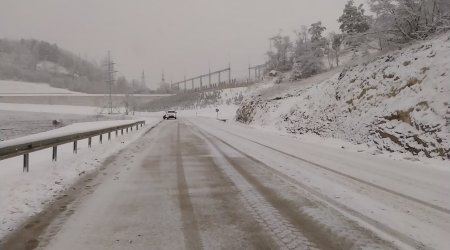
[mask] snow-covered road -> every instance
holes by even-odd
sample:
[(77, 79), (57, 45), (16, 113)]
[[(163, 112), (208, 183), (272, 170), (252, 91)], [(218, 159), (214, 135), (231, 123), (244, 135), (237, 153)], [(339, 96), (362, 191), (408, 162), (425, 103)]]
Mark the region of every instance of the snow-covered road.
[(179, 120), (163, 122), (105, 162), (97, 174), (84, 177), (68, 192), (60, 196), (48, 210), (29, 219), (22, 228), (0, 243), (1, 249), (96, 249), (362, 249), (447, 249), (450, 243), (450, 170), (432, 166), (425, 168), (408, 162), (391, 160), (384, 158), (301, 141), (297, 139), (241, 125), (223, 122), (208, 118), (185, 117)]
[[(431, 166), (424, 167), (407, 161), (397, 161), (362, 153), (352, 152), (338, 148), (304, 142), (294, 138), (264, 131), (233, 123), (229, 124), (216, 121), (212, 119), (190, 120), (202, 129), (221, 142), (260, 162), (277, 175), (283, 176), (289, 182), (310, 193), (316, 200), (320, 200), (363, 226), (372, 230), (387, 239), (416, 248), (423, 246), (430, 247), (434, 249), (447, 249), (450, 244), (448, 236), (450, 232), (450, 169)], [(316, 216), (321, 223), (328, 224), (327, 218), (320, 214)], [(343, 229), (338, 226), (335, 230)]]

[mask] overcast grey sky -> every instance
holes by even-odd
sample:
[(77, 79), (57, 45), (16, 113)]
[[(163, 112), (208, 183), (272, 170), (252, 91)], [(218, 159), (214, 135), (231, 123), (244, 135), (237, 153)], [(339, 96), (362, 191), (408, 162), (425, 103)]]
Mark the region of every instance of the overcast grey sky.
[(145, 70), (147, 77), (147, 84), (154, 88), (161, 78), (161, 71), (165, 71), (167, 80), (181, 80), (184, 74), (188, 77), (207, 72), (210, 63), (212, 70), (226, 67), (230, 60), (234, 77), (246, 76), (248, 64), (259, 64), (264, 62), (264, 53), (268, 50), (269, 44), (268, 38), (278, 33), (279, 29), (283, 29), (283, 34), (291, 34), (303, 24), (308, 25), (314, 22), (321, 20), (327, 28), (327, 32), (339, 30), (337, 20), (347, 0), (126, 0), (0, 0), (0, 38), (34, 38), (49, 41), (83, 56), (99, 61), (110, 49), (117, 64), (119, 73), (129, 78), (140, 79), (141, 70)]

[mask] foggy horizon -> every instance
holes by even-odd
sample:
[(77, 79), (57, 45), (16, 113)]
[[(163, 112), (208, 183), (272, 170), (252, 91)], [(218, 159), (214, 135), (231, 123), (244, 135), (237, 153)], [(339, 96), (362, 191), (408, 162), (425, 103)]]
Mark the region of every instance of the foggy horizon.
[[(37, 2), (5, 0), (1, 0), (3, 7), (0, 11), (0, 37), (11, 39), (32, 38), (50, 42), (90, 60), (99, 61), (106, 57), (107, 51), (111, 51), (113, 58), (117, 65), (118, 76), (122, 75), (129, 79), (140, 79), (142, 70), (145, 70), (147, 86), (153, 89), (158, 87), (163, 70), (167, 82), (183, 80), (183, 76), (190, 77), (206, 73), (210, 67), (212, 71), (227, 67), (231, 62), (232, 78), (247, 77), (249, 64), (254, 65), (264, 63), (266, 52), (269, 48), (269, 38), (281, 31), (283, 35), (289, 35), (293, 38), (293, 31), (300, 29), (301, 25), (308, 25), (321, 20), (327, 29), (324, 34), (338, 30), (337, 20), (347, 0), (328, 1), (324, 0), (313, 1), (301, 0), (263, 1), (209, 1), (205, 0), (181, 1), (151, 1), (137, 0), (132, 3), (106, 0), (86, 1), (68, 1), (46, 0)], [(358, 4), (366, 1), (360, 0)]]

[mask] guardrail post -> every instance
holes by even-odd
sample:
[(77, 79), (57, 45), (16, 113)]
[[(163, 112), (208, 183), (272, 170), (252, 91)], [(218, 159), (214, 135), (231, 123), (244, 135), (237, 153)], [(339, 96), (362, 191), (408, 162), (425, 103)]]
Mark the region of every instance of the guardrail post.
[(131, 133), (133, 130), (133, 126), (130, 126)]
[(77, 151), (77, 141), (76, 139), (73, 143), (73, 153), (75, 153), (76, 155)]
[(111, 132), (108, 132), (108, 141), (111, 140)]
[(126, 129), (126, 133), (128, 133), (128, 126)]
[(123, 135), (123, 129), (121, 129), (121, 135)]
[(115, 131), (115, 135), (117, 138), (118, 134), (118, 130)]
[(23, 161), (23, 172), (29, 172), (29, 154), (27, 153), (22, 156), (24, 156)]
[(136, 130), (140, 129), (139, 128), (138, 124), (136, 124)]
[(99, 141), (101, 145), (102, 143), (102, 134), (99, 135)]
[(52, 157), (52, 161), (57, 161), (57, 146), (54, 146), (53, 148)]
[(92, 139), (90, 136), (88, 139), (88, 147), (91, 148), (92, 140)]

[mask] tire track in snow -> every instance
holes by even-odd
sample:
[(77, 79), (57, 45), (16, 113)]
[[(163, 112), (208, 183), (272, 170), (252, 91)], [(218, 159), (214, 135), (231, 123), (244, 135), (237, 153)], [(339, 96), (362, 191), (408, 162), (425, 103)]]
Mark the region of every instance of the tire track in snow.
[(203, 249), (202, 243), (197, 223), (195, 217), (187, 183), (183, 167), (181, 150), (180, 131), (180, 125), (177, 121), (177, 140), (176, 149), (177, 183), (179, 206), (181, 213), (183, 227), (182, 229), (185, 240), (185, 245), (187, 249)]
[(405, 194), (401, 193), (367, 181), (358, 178), (341, 172), (325, 166), (305, 159), (289, 153), (283, 151), (256, 141), (226, 130), (219, 128), (222, 131), (235, 136), (269, 149), (298, 160), (302, 161), (321, 169), (331, 172), (335, 174), (372, 187), (391, 194), (422, 205), (448, 215), (450, 215), (450, 209), (446, 208), (433, 204), (427, 202)]
[[(418, 249), (426, 249), (423, 244), (408, 236), (392, 228), (362, 214), (354, 210), (349, 209), (349, 208), (342, 204), (340, 204), (317, 191), (301, 183), (287, 175), (271, 167), (257, 159), (240, 150), (221, 139), (213, 135), (208, 132), (205, 132), (209, 135), (217, 140), (248, 158), (257, 163), (262, 167), (274, 174), (294, 185), (300, 188), (305, 190), (310, 193), (314, 196), (323, 201), (344, 212), (353, 217), (355, 217), (363, 221), (369, 225), (384, 233), (386, 236), (395, 238), (405, 245), (403, 247)], [(227, 132), (233, 134), (235, 133)], [(239, 136), (245, 139), (247, 139), (243, 137)]]
[[(205, 134), (200, 131), (195, 129), (205, 140), (211, 147), (217, 156), (214, 158), (217, 164), (236, 186), (240, 193), (244, 204), (257, 221), (272, 237), (281, 249), (303, 249), (307, 250), (319, 248), (304, 235), (280, 213), (280, 210), (285, 210), (289, 208), (283, 206), (283, 202), (278, 198), (256, 180), (243, 170), (243, 168), (232, 162), (229, 157), (216, 146)], [(332, 249), (333, 243), (324, 241), (318, 242), (324, 249)]]

